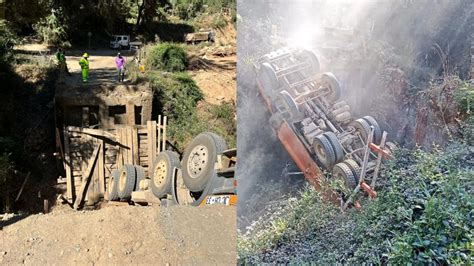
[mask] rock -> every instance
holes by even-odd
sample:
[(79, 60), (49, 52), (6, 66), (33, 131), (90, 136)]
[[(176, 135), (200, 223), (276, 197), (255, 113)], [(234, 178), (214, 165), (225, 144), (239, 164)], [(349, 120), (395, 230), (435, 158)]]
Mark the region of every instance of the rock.
[(3, 256), (4, 256), (8, 253), (5, 251), (0, 251), (0, 255)]
[(110, 258), (114, 257), (113, 256), (113, 255), (110, 251), (108, 254), (109, 259)]

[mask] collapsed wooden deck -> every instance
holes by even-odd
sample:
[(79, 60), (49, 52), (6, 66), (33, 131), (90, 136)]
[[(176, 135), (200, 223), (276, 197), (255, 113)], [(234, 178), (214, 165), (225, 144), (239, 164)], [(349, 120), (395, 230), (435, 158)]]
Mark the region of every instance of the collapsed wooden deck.
[(108, 182), (113, 170), (119, 169), (125, 164), (139, 165), (145, 168), (146, 174), (152, 172), (153, 163), (158, 153), (166, 149), (167, 143), (166, 133), (167, 121), (167, 116), (159, 116), (157, 121), (149, 121), (144, 125), (125, 125), (106, 130), (67, 126), (63, 132), (64, 147), (61, 152), (66, 176), (58, 178), (58, 183), (66, 184), (66, 199), (77, 208), (83, 201), (88, 205), (93, 205), (106, 197)]

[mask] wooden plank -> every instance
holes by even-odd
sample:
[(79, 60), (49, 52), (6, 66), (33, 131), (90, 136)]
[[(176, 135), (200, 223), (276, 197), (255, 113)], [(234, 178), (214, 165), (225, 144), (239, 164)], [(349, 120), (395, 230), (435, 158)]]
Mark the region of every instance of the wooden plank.
[(68, 126), (67, 129), (70, 132), (75, 133), (77, 133), (73, 135), (79, 134), (79, 137), (81, 134), (85, 134), (98, 137), (103, 137), (109, 139), (114, 142), (117, 142), (116, 136), (113, 134), (109, 132), (103, 130), (86, 128), (82, 128), (78, 127)]
[(76, 209), (77, 210), (84, 199), (85, 193), (87, 187), (87, 183), (90, 181), (92, 171), (97, 160), (98, 155), (99, 151), (101, 148), (102, 144), (99, 143), (95, 149), (89, 161), (88, 167), (87, 168), (86, 173), (83, 177), (82, 183), (78, 194), (74, 203), (74, 209)]
[(85, 107), (87, 106), (83, 107), (82, 108), (82, 127), (84, 128), (88, 128), (89, 126), (89, 107)]
[(160, 115), (159, 114), (158, 119), (157, 123), (159, 125), (155, 128), (157, 128), (157, 154), (158, 154), (162, 151), (161, 146), (161, 132), (162, 116)]
[(103, 198), (104, 197), (105, 189), (105, 154), (104, 150), (105, 146), (105, 141), (101, 141), (102, 145), (103, 148), (101, 150), (100, 148), (98, 165), (99, 177), (99, 187), (98, 185), (99, 193), (99, 197)]
[[(117, 153), (116, 164), (118, 169), (120, 169), (122, 166), (122, 157), (123, 149), (122, 147), (118, 147)], [(117, 139), (119, 143), (122, 143), (121, 133), (121, 129), (117, 129)]]
[(74, 183), (72, 179), (71, 164), (71, 162), (69, 154), (69, 139), (68, 134), (66, 130), (63, 131), (64, 137), (65, 158), (63, 158), (65, 167), (66, 175), (66, 183), (67, 191), (66, 195), (68, 200), (72, 201), (74, 198), (75, 193), (74, 188)]
[(127, 130), (127, 147), (131, 148), (127, 150), (128, 152), (128, 164), (134, 164), (133, 151), (133, 131), (131, 127), (129, 127), (125, 130)]
[(156, 125), (156, 121), (152, 121), (151, 128), (152, 128), (151, 133), (151, 139), (150, 139), (152, 147), (152, 154), (151, 161), (154, 162), (156, 158), (157, 154), (156, 146), (157, 144), (157, 134)]
[(163, 137), (163, 143), (161, 148), (163, 152), (164, 151), (166, 150), (167, 131), (167, 116), (164, 116), (163, 121), (163, 134), (162, 139)]
[(126, 115), (127, 125), (134, 125), (135, 123), (135, 107), (133, 103), (130, 102), (126, 104)]
[(133, 161), (135, 165), (138, 165), (139, 163), (139, 150), (138, 135), (138, 131), (136, 128), (132, 128), (132, 133), (133, 151), (133, 156), (134, 160)]
[[(151, 121), (147, 121), (147, 125), (148, 133), (149, 140), (147, 144), (148, 156), (148, 160), (153, 161), (153, 144), (151, 140), (152, 138), (151, 139), (153, 129), (152, 128), (152, 123)], [(150, 173), (152, 170), (152, 166), (149, 165), (148, 170)]]

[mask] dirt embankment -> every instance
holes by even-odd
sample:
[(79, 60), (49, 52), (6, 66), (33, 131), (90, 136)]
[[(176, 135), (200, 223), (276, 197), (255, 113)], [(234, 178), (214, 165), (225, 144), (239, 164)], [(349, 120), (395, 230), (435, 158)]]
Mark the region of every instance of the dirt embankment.
[(109, 206), (100, 210), (77, 212), (65, 207), (48, 214), (31, 215), (0, 230), (0, 264), (12, 265), (17, 264), (41, 265), (48, 264), (127, 264), (136, 263), (140, 264), (171, 265), (181, 264), (190, 265), (236, 265), (236, 215), (234, 207), (213, 206), (201, 208), (180, 206), (164, 207)]

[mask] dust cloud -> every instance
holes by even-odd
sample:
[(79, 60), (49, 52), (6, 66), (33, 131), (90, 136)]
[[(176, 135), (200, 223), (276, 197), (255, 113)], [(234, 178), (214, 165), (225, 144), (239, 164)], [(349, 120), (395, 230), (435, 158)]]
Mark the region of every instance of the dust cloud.
[[(342, 0), (336, 1), (306, 0), (288, 1), (262, 0), (258, 1), (238, 0), (237, 32), (238, 56), (237, 68), (238, 98), (237, 102), (239, 163), (237, 171), (239, 203), (238, 212), (240, 230), (260, 216), (274, 197), (289, 192), (288, 182), (283, 182), (281, 172), (292, 160), (272, 134), (268, 122), (269, 115), (257, 91), (253, 66), (259, 56), (284, 46), (299, 47), (313, 51), (319, 58), (322, 70), (333, 72), (338, 78), (342, 86), (342, 98), (351, 105), (353, 117), (372, 116), (376, 118), (383, 129), (388, 131), (390, 138), (405, 146), (414, 146), (418, 100), (413, 96), (438, 78), (452, 73), (466, 80), (470, 73), (470, 52), (474, 21), (474, 2), (470, 0), (409, 0), (387, 1), (366, 0), (356, 1)], [(426, 141), (446, 138), (443, 134), (433, 132)]]

